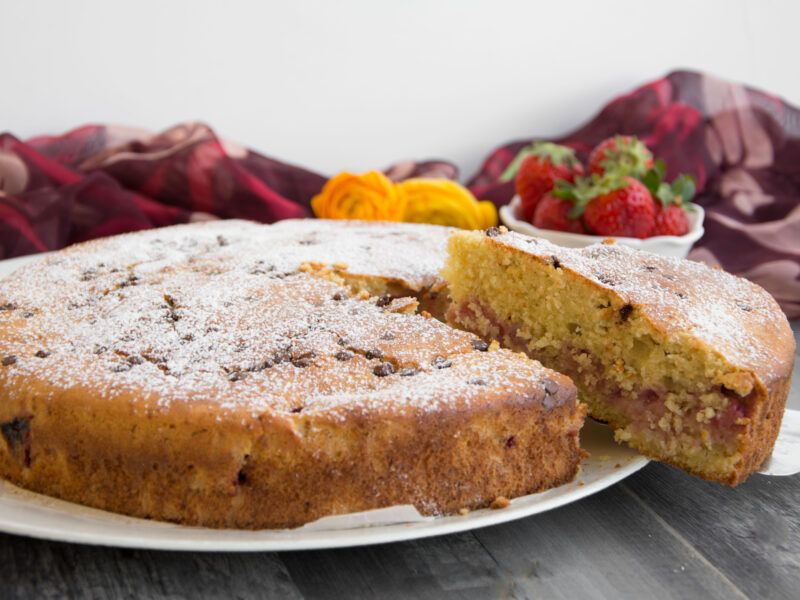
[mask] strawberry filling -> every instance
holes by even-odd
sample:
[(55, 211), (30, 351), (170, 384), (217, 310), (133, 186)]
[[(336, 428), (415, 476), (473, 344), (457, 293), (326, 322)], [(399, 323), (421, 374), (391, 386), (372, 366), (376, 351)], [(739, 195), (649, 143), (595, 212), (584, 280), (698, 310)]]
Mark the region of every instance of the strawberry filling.
[(614, 366), (604, 364), (600, 358), (579, 347), (565, 343), (557, 348), (550, 346), (535, 348), (520, 332), (525, 329), (524, 324), (500, 318), (476, 298), (470, 298), (457, 305), (451, 305), (447, 315), (449, 320), (488, 339), (496, 339), (507, 348), (527, 354), (545, 365), (571, 377), (581, 392), (582, 399), (590, 404), (590, 410), (595, 416), (616, 415), (611, 421), (621, 421), (627, 435), (636, 436), (642, 434), (661, 440), (667, 449), (671, 441), (679, 437), (683, 448), (690, 442), (697, 448), (701, 446), (720, 450), (727, 455), (735, 452), (739, 434), (745, 433), (747, 421), (752, 415), (756, 391), (743, 398), (721, 386), (711, 386), (701, 392), (672, 391), (659, 382), (638, 381), (630, 390), (622, 388), (614, 379), (612, 373)]

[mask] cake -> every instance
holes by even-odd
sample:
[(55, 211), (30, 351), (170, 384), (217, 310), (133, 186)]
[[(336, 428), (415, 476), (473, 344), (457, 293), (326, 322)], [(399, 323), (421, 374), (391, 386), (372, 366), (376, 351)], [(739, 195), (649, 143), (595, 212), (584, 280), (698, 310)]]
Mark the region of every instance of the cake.
[(455, 325), (540, 360), (543, 364), (571, 377), (578, 387), (580, 399), (588, 404), (590, 416), (609, 423), (617, 438), (649, 456), (710, 480), (736, 485), (756, 470), (773, 450), (788, 393), (795, 354), (794, 338), (786, 318), (771, 295), (755, 284), (700, 263), (658, 256), (611, 243), (594, 245), (580, 250), (558, 247), (546, 241), (494, 228), (484, 232), (461, 232), (451, 235), (447, 262), (442, 274), (448, 280), (452, 304), (446, 315)]
[[(424, 229), (393, 225), (317, 224), (309, 231), (299, 221), (272, 227), (232, 220), (151, 230), (76, 245), (28, 265), (0, 283), (0, 476), (30, 490), (114, 512), (193, 525), (255, 529), (294, 527), (327, 515), (409, 503), (428, 515), (477, 508), (570, 481), (581, 460), (578, 435), (586, 411), (569, 379), (518, 353), (502, 349), (414, 310), (419, 302), (442, 288), (442, 279), (419, 256), (431, 253)], [(391, 256), (362, 248), (369, 239), (380, 240)]]

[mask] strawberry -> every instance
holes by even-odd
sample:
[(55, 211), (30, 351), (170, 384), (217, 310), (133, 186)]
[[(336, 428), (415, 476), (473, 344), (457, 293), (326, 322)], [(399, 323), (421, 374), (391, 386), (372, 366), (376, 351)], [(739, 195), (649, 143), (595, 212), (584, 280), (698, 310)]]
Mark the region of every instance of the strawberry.
[(656, 161), (653, 168), (645, 174), (642, 181), (659, 203), (651, 236), (664, 235), (685, 235), (689, 230), (689, 219), (686, 211), (692, 209), (689, 203), (694, 195), (695, 191), (695, 181), (693, 177), (685, 175), (678, 176), (671, 184), (664, 182), (665, 168), (663, 161)]
[(557, 197), (551, 194), (545, 194), (538, 203), (533, 217), (532, 224), (539, 228), (585, 234), (587, 231), (581, 220), (569, 218), (568, 213), (573, 209), (573, 203), (568, 200)]
[(500, 177), (500, 181), (509, 181), (515, 177), (515, 186), (522, 205), (522, 217), (531, 223), (537, 206), (543, 196), (553, 190), (556, 180), (574, 181), (575, 176), (584, 174), (583, 167), (575, 156), (574, 151), (570, 148), (547, 142), (536, 142), (521, 150)]
[(678, 236), (685, 235), (689, 230), (689, 222), (686, 210), (677, 204), (671, 204), (666, 207), (659, 209), (655, 216), (655, 224), (650, 236), (656, 236), (667, 235)]
[(622, 175), (629, 175), (638, 178), (642, 177), (654, 164), (653, 155), (646, 145), (634, 136), (617, 136), (602, 141), (590, 153), (588, 166), (590, 174), (602, 175), (607, 172), (614, 171)]
[(644, 238), (648, 236), (654, 225), (656, 205), (647, 187), (632, 177), (611, 173), (600, 176), (594, 174), (590, 179), (577, 177), (574, 185), (560, 184), (553, 193), (559, 197), (573, 200), (574, 205), (569, 215), (572, 219), (582, 215), (584, 223), (590, 232), (599, 235)]

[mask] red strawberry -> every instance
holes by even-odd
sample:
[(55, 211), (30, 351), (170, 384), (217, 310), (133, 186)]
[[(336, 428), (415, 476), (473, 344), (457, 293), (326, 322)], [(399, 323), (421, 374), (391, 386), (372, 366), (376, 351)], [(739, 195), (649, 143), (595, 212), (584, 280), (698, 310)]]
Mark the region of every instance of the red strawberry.
[(613, 171), (623, 175), (630, 175), (637, 178), (642, 177), (647, 171), (653, 167), (654, 162), (653, 155), (646, 145), (634, 136), (622, 136), (618, 135), (600, 142), (590, 153), (588, 166), (590, 174), (602, 175), (607, 172)]
[(666, 207), (659, 209), (655, 216), (655, 224), (653, 229), (649, 235), (654, 236), (667, 235), (678, 236), (685, 235), (689, 230), (689, 220), (686, 212), (683, 207), (677, 204), (671, 204)]
[(608, 175), (594, 181), (594, 195), (588, 195), (583, 212), (584, 222), (589, 230), (598, 235), (644, 238), (649, 236), (654, 225), (656, 205), (648, 189), (639, 181), (630, 177), (614, 177)]
[(500, 181), (509, 181), (516, 176), (515, 183), (516, 190), (521, 200), (523, 217), (527, 221), (532, 222), (536, 207), (543, 196), (552, 190), (557, 180), (574, 181), (575, 176), (584, 174), (583, 167), (576, 158), (572, 149), (564, 146), (546, 142), (536, 142), (521, 150), (500, 178)]
[(692, 206), (689, 204), (695, 193), (696, 185), (693, 176), (681, 175), (670, 184), (663, 181), (666, 169), (662, 161), (656, 161), (655, 167), (646, 173), (642, 181), (657, 201), (657, 211), (651, 236), (662, 235), (685, 235), (689, 230), (689, 221), (686, 210), (693, 210)]
[(545, 194), (541, 199), (536, 208), (532, 222), (534, 226), (539, 228), (585, 234), (587, 231), (581, 220), (569, 218), (568, 213), (573, 209), (573, 203), (567, 200), (549, 194)]

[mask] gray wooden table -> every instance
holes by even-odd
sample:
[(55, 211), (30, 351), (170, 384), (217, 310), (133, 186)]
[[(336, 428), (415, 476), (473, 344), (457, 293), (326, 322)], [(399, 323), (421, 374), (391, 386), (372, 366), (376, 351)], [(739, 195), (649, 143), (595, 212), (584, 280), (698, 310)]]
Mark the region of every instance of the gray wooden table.
[[(0, 534), (0, 598), (400, 598), (550, 598), (579, 599), (602, 598), (800, 598), (800, 476), (774, 477), (756, 475), (735, 489), (697, 479), (665, 465), (652, 463), (634, 475), (597, 495), (552, 511), (512, 522), (463, 533), (408, 542), (338, 550), (271, 553), (202, 553), (131, 550), (75, 545)], [(788, 405), (800, 410), (800, 384), (795, 381)], [(795, 338), (800, 338), (800, 322), (794, 322)]]

